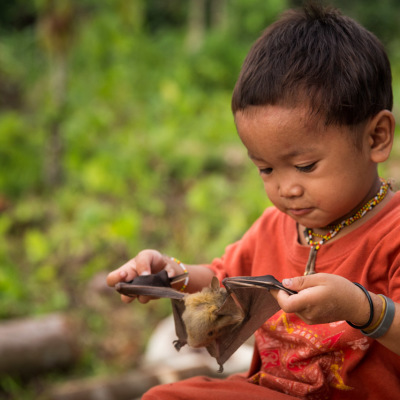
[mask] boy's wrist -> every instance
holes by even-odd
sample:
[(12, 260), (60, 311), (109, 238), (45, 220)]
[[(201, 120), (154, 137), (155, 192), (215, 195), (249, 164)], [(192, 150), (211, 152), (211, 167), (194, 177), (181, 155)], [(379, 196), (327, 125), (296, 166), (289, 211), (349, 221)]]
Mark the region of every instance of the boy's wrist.
[(374, 317), (370, 325), (370, 327), (374, 326), (380, 318), (383, 307), (383, 299), (378, 295), (374, 293), (370, 293), (373, 301), (374, 309)]
[(171, 263), (172, 261), (173, 268), (175, 272), (175, 276), (182, 275), (187, 275), (181, 280), (183, 281), (179, 281), (172, 285), (173, 288), (183, 292), (186, 291), (189, 281), (189, 273), (187, 268), (185, 264), (184, 264), (179, 260), (174, 257), (168, 257), (168, 262)]
[(393, 300), (381, 294), (377, 295), (382, 298), (383, 302), (382, 312), (377, 322), (373, 325), (367, 330), (362, 330), (362, 333), (366, 336), (370, 337), (374, 339), (378, 339), (384, 336), (390, 328), (394, 320), (396, 310), (396, 306)]
[[(354, 287), (358, 297), (354, 297), (355, 302), (354, 300), (353, 304), (355, 305), (353, 313), (353, 317), (349, 320), (355, 328), (362, 329), (368, 329), (368, 327), (373, 326), (379, 320), (382, 310), (383, 306), (383, 302), (381, 298), (376, 293), (368, 292), (371, 302), (371, 304), (369, 300), (367, 295)], [(371, 320), (370, 320), (371, 313), (373, 314)], [(360, 328), (367, 324), (368, 326)], [(358, 301), (355, 299), (359, 299)]]

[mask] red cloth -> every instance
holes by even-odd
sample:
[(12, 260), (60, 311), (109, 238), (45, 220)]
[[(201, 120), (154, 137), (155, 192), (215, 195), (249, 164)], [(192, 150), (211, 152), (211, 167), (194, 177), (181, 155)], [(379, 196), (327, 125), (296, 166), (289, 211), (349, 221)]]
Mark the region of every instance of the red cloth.
[(239, 375), (234, 375), (224, 380), (205, 377), (196, 377), (178, 382), (154, 387), (143, 396), (141, 400), (232, 400), (237, 399), (250, 400), (292, 400), (295, 398), (258, 385), (251, 384), (243, 377)]
[[(248, 376), (248, 383), (236, 377), (232, 380), (218, 381), (199, 378), (156, 389), (146, 399), (199, 399), (208, 398), (221, 389), (218, 399), (258, 399), (258, 394), (264, 399), (283, 399), (281, 392), (294, 397), (316, 399), (397, 399), (400, 395), (400, 358), (374, 340), (367, 338), (343, 321), (318, 325), (307, 325), (294, 314), (286, 314), (281, 311), (268, 320), (255, 334), (256, 342), (256, 351)], [(323, 245), (318, 252), (315, 271), (340, 275), (354, 282), (359, 282), (372, 292), (381, 293), (399, 302), (400, 296), (400, 193), (396, 193), (383, 210), (358, 228), (341, 238)], [(211, 266), (219, 278), (243, 275), (252, 276), (273, 274), (278, 280), (303, 275), (309, 252), (309, 248), (298, 243), (296, 223), (286, 215), (273, 208), (268, 208), (245, 234), (241, 240), (227, 247), (225, 254), (221, 259), (215, 259)], [(156, 393), (163, 393), (162, 397), (155, 397)]]

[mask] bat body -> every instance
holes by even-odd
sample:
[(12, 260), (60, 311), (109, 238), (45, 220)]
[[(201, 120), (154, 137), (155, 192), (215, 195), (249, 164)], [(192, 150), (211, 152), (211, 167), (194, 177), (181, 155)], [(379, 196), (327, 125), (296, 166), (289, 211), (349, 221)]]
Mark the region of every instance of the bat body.
[(219, 311), (229, 295), (225, 288), (221, 288), (217, 279), (213, 280), (211, 288), (206, 288), (197, 293), (187, 295), (183, 298), (185, 306), (185, 310), (182, 314), (182, 318), (187, 334), (187, 344), (193, 348), (206, 347), (210, 345), (221, 336), (221, 332), (226, 326), (234, 327), (241, 323), (245, 317), (242, 309), (235, 304), (231, 309), (222, 314)]
[[(211, 356), (215, 358), (220, 366), (220, 372), (227, 360), (267, 319), (280, 310), (280, 306), (270, 292), (270, 289), (281, 289), (290, 294), (297, 293), (287, 289), (271, 275), (255, 277), (239, 277), (225, 278), (222, 282), (225, 287), (221, 287), (218, 279), (214, 277), (210, 288), (205, 288), (200, 292), (192, 294), (185, 294), (171, 288), (166, 271), (162, 271), (157, 274), (143, 277), (139, 277), (130, 283), (118, 283), (115, 288), (119, 292), (126, 295), (145, 295), (171, 298), (175, 324), (175, 328), (178, 338), (174, 343), (177, 350), (186, 344), (192, 347), (205, 347)], [(185, 279), (184, 275), (172, 279)]]

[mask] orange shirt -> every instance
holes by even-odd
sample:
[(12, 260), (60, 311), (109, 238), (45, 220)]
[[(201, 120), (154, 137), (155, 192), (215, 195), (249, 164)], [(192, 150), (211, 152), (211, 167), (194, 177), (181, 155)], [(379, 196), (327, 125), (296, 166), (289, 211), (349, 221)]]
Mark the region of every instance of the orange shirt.
[[(317, 325), (307, 325), (295, 315), (280, 311), (267, 321), (255, 334), (257, 350), (249, 374), (249, 381), (292, 396), (314, 399), (400, 399), (400, 357), (373, 340), (366, 337), (343, 321)], [(400, 303), (400, 192), (396, 194), (378, 214), (350, 233), (332, 242), (325, 243), (317, 253), (316, 271), (339, 275), (365, 286), (371, 292), (383, 294)], [(214, 260), (211, 266), (220, 280), (228, 276), (254, 276), (270, 274), (280, 280), (303, 275), (310, 248), (298, 243), (296, 223), (291, 218), (272, 207), (267, 209), (239, 241), (227, 247), (224, 257)]]

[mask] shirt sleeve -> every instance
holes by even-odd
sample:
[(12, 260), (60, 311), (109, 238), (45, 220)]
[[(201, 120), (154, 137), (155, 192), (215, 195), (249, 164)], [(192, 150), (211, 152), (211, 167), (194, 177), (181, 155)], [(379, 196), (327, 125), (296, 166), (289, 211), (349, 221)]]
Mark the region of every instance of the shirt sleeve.
[(392, 300), (396, 302), (400, 302), (400, 228), (395, 230), (398, 230), (396, 235), (393, 231), (394, 240), (388, 240), (391, 244), (391, 248), (388, 252), (389, 263), (388, 278), (388, 295)]
[(226, 277), (241, 276), (252, 276), (253, 262), (255, 249), (260, 239), (260, 232), (266, 221), (274, 208), (270, 207), (260, 216), (243, 236), (241, 239), (226, 247), (224, 255), (219, 258), (215, 258), (212, 263), (208, 266), (215, 274), (220, 281)]

